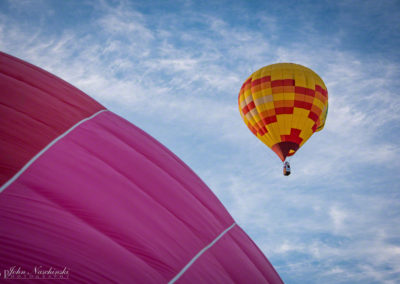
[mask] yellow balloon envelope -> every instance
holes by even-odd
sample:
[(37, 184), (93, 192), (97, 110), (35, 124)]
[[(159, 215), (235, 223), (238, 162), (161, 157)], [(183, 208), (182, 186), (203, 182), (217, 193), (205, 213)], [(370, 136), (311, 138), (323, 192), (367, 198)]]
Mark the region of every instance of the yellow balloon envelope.
[(264, 67), (253, 73), (244, 83), (240, 91), (238, 100), (240, 113), (245, 123), (254, 135), (275, 152), (283, 162), (289, 156), (293, 155), (314, 133), (323, 129), (328, 111), (328, 94), (326, 86), (320, 77), (310, 69), (298, 64), (288, 63), (279, 63)]

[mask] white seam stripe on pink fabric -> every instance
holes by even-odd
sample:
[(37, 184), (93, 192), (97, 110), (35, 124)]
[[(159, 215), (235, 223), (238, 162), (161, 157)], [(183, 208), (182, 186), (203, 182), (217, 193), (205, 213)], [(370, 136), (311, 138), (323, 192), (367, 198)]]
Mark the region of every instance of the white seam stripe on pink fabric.
[(171, 280), (167, 283), (170, 284), (171, 284), (178, 280), (185, 272), (188, 268), (189, 269), (192, 264), (205, 252), (216, 243), (219, 239), (236, 225), (236, 223), (233, 223), (232, 225), (225, 230), (218, 236), (209, 244), (205, 247), (189, 261), (185, 267)]
[(106, 109), (104, 109), (97, 112), (91, 116), (80, 121), (74, 125), (69, 129), (65, 132), (56, 138), (45, 147), (26, 163), (16, 174), (0, 187), (0, 193), (17, 179), (28, 167), (46, 151), (58, 141), (61, 139), (78, 126), (83, 123), (93, 118), (99, 114), (105, 111), (109, 111)]

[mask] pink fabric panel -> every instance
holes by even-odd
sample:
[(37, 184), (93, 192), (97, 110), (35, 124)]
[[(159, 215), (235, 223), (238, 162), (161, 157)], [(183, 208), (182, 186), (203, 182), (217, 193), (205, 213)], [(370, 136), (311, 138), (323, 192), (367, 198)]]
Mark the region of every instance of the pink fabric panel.
[(81, 120), (92, 115), (104, 107), (76, 88), (59, 78), (35, 66), (4, 53), (0, 52), (0, 156), (0, 185), (4, 184), (11, 177), (45, 146), (72, 126)]
[[(228, 232), (204, 254), (184, 273), (177, 283), (190, 283), (192, 279), (196, 279), (200, 283), (283, 283), (273, 267), (258, 248), (240, 227), (235, 226)], [(203, 273), (211, 267), (216, 267), (211, 272)], [(221, 275), (220, 271), (226, 272)]]
[[(32, 266), (45, 263), (49, 265), (71, 267), (71, 279), (102, 279), (106, 276), (124, 282), (130, 279), (140, 282), (159, 282), (171, 279), (203, 248), (234, 222), (220, 202), (197, 176), (173, 154), (144, 132), (110, 112), (105, 112), (79, 126), (48, 150), (10, 186), (0, 196), (1, 223), (0, 234), (2, 238), (0, 258), (3, 264)], [(97, 274), (98, 269), (104, 272)], [(87, 271), (94, 270), (92, 274)]]

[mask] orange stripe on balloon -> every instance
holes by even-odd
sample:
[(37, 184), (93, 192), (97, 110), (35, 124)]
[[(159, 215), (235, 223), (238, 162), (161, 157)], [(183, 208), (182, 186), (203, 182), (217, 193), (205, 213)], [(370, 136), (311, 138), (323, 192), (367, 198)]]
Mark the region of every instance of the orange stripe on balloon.
[(250, 77), (249, 79), (244, 82), (241, 88), (241, 91), (247, 89), (247, 88), (250, 84), (251, 87), (252, 78)]
[(271, 76), (264, 76), (266, 77), (262, 77), (251, 82), (251, 86), (253, 87), (263, 83), (271, 82)]

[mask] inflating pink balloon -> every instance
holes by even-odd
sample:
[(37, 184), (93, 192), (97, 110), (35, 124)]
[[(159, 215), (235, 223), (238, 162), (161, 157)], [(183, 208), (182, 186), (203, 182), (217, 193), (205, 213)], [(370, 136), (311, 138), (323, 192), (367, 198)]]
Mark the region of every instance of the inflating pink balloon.
[(217, 198), (192, 170), (171, 152), (153, 138), (127, 121), (107, 109), (71, 85), (39, 68), (4, 53), (0, 53), (0, 262), (1, 278), (27, 278), (41, 280), (65, 278), (74, 283), (172, 283), (176, 281), (184, 283), (282, 283), (280, 277), (260, 250), (235, 222)]

